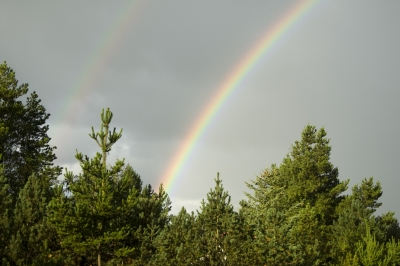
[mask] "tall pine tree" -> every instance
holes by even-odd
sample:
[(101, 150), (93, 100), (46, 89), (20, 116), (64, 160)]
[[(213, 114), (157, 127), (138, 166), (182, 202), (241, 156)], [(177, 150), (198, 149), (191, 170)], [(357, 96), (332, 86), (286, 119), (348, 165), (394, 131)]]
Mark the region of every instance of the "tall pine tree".
[[(101, 116), (101, 132), (95, 133), (92, 126), (92, 132), (89, 136), (96, 141), (100, 148), (102, 153), (97, 153), (93, 160), (79, 153), (75, 154), (82, 167), (82, 172), (76, 177), (71, 171), (65, 174), (66, 193), (62, 193), (50, 203), (50, 209), (51, 221), (55, 226), (60, 237), (63, 248), (70, 250), (78, 257), (90, 264), (96, 262), (100, 266), (103, 261), (108, 261), (112, 259), (122, 259), (132, 253), (133, 249), (125, 246), (123, 242), (128, 236), (130, 229), (128, 225), (121, 225), (118, 221), (120, 216), (124, 216), (125, 206), (130, 200), (130, 193), (124, 193), (119, 185), (118, 175), (122, 169), (124, 162), (119, 159), (112, 168), (107, 168), (107, 154), (122, 135), (122, 130), (118, 133), (109, 131), (109, 126), (113, 115), (108, 108)], [(125, 190), (130, 188), (127, 186), (121, 186)], [(122, 197), (123, 193), (128, 197)]]
[(169, 221), (170, 202), (168, 196), (161, 186), (156, 194), (150, 185), (142, 187), (142, 182), (139, 175), (129, 165), (124, 168), (124, 161), (118, 160), (113, 167), (107, 167), (107, 155), (111, 150), (112, 146), (120, 139), (122, 132), (117, 133), (108, 129), (113, 116), (112, 111), (103, 109), (101, 116), (102, 122), (100, 132), (95, 133), (93, 128), (90, 137), (96, 141), (101, 150), (92, 160), (78, 152), (75, 157), (79, 160), (83, 172), (77, 175), (67, 171), (65, 177), (65, 187), (59, 186), (55, 188), (56, 196), (49, 205), (51, 222), (56, 227), (63, 249), (71, 251), (74, 263), (83, 265), (96, 263), (100, 266), (103, 262), (112, 263), (132, 263), (136, 265), (147, 265), (155, 252), (154, 241), (157, 236)]

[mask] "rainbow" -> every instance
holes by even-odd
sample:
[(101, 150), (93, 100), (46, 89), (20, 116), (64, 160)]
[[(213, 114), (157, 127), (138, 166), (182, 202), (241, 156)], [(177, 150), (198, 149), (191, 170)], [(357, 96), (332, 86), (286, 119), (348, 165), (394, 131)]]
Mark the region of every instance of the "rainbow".
[(215, 118), (218, 112), (227, 101), (228, 97), (235, 91), (247, 76), (263, 58), (292, 27), (314, 7), (320, 0), (308, 0), (301, 1), (287, 12), (275, 25), (271, 30), (270, 28), (261, 39), (243, 58), (217, 89), (215, 94), (200, 115), (190, 130), (178, 151), (175, 155), (167, 170), (161, 180), (164, 185), (165, 190), (170, 194), (174, 183), (178, 181), (179, 175), (193, 152), (197, 142)]
[(101, 69), (109, 62), (118, 51), (118, 47), (123, 41), (127, 31), (132, 29), (133, 20), (137, 20), (143, 14), (142, 10), (144, 7), (144, 1), (127, 0), (117, 11), (112, 22), (108, 25), (101, 38), (93, 48), (91, 53), (83, 66), (81, 71), (79, 71), (79, 75), (74, 84), (72, 84), (72, 93), (68, 93), (68, 98), (62, 101), (63, 103), (54, 121), (62, 123), (65, 122), (70, 122), (76, 117), (77, 109), (75, 108), (73, 103), (79, 98), (89, 95), (89, 92), (95, 89), (97, 84), (101, 81)]

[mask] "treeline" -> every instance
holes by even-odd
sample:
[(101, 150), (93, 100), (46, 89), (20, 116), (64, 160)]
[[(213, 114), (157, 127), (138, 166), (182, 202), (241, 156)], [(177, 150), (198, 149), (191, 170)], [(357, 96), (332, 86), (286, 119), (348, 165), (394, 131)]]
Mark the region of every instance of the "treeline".
[(0, 186), (0, 265), (200, 265), (400, 265), (399, 224), (393, 212), (375, 215), (382, 192), (381, 184), (370, 177), (353, 187), (350, 194), (344, 195), (350, 180), (340, 181), (338, 169), (330, 162), (331, 147), (325, 131), (308, 124), (303, 130), (299, 141), (295, 141), (290, 152), (279, 165), (273, 165), (265, 170), (254, 180), (246, 184), (251, 189), (237, 211), (232, 206), (228, 192), (224, 190), (221, 179), (217, 175), (214, 188), (210, 190), (197, 212), (188, 213), (184, 208), (176, 215), (170, 215), (171, 203), (161, 184), (157, 192), (149, 185), (143, 185), (141, 178), (130, 165), (119, 159), (111, 166), (106, 157), (123, 132), (109, 129), (113, 114), (108, 108), (101, 113), (101, 129), (97, 132), (93, 129), (89, 135), (99, 146), (100, 150), (93, 159), (77, 152), (76, 157), (82, 168), (81, 173), (75, 174), (54, 164), (56, 147), (49, 146), (48, 126), (46, 122), (49, 116), (35, 92), (31, 93), (24, 102), (18, 99), (28, 94), (28, 84), (19, 85), (14, 72), (5, 63), (0, 65)]

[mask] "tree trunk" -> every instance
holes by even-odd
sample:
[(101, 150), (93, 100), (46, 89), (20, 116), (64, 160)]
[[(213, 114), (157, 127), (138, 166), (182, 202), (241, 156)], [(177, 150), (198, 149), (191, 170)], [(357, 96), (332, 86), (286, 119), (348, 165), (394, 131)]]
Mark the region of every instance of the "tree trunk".
[(98, 266), (101, 266), (101, 255), (102, 254), (98, 253)]

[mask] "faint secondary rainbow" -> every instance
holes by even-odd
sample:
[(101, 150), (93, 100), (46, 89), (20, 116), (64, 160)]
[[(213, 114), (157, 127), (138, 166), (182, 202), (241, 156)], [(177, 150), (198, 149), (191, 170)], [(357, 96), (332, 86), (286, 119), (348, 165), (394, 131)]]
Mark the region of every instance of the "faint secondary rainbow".
[(297, 22), (313, 7), (320, 1), (318, 0), (301, 1), (287, 12), (285, 15), (278, 20), (274, 27), (268, 30), (261, 39), (243, 58), (217, 89), (215, 94), (204, 110), (200, 115), (190, 130), (182, 145), (174, 157), (161, 181), (164, 183), (164, 187), (167, 192), (171, 193), (171, 188), (178, 179), (179, 175), (193, 152), (195, 146), (198, 141), (229, 97), (245, 78), (254, 68), (257, 64), (289, 30)]
[(100, 39), (93, 48), (84, 63), (78, 77), (72, 85), (72, 92), (68, 94), (68, 98), (61, 101), (61, 107), (55, 119), (54, 119), (56, 123), (70, 122), (76, 115), (78, 111), (74, 102), (77, 102), (77, 99), (87, 96), (89, 92), (95, 90), (96, 86), (101, 80), (102, 68), (109, 63), (115, 54), (118, 53), (118, 48), (123, 42), (125, 36), (127, 36), (127, 32), (132, 29), (133, 20), (137, 20), (142, 14), (142, 10), (145, 2), (136, 0), (126, 0), (116, 12), (114, 18), (105, 30)]

